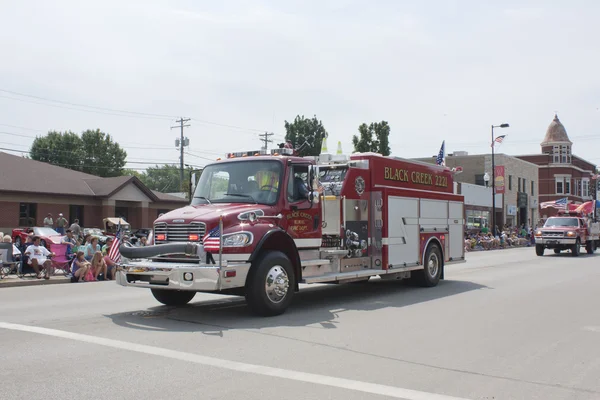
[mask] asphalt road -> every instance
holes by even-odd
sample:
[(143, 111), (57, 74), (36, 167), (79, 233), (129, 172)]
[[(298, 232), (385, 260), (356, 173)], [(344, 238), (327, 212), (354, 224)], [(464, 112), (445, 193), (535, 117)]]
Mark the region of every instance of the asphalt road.
[(446, 279), (433, 289), (413, 288), (397, 282), (371, 282), (362, 285), (310, 286), (301, 291), (290, 310), (282, 316), (264, 319), (251, 316), (240, 298), (198, 294), (189, 307), (176, 309), (158, 305), (147, 290), (120, 287), (111, 282), (72, 284), (0, 289), (0, 398), (5, 399), (272, 399), (453, 399), (600, 399), (600, 264), (600, 254), (575, 259), (569, 255), (536, 257), (532, 248), (468, 254), (468, 263), (447, 268)]

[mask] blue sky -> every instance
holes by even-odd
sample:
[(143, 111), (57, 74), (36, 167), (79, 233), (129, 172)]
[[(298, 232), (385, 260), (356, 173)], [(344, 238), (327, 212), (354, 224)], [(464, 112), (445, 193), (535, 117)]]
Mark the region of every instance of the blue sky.
[[(556, 110), (574, 143), (574, 153), (600, 165), (596, 149), (600, 141), (600, 53), (597, 49), (600, 36), (600, 3), (592, 1), (338, 1), (117, 1), (87, 2), (65, 1), (2, 1), (0, 17), (0, 46), (4, 56), (0, 68), (0, 89), (14, 92), (0, 92), (0, 147), (28, 150), (32, 137), (50, 129), (79, 131), (97, 127), (114, 135), (135, 162), (176, 162), (174, 116), (192, 117), (187, 133), (191, 143), (186, 161), (199, 166), (229, 151), (259, 148), (258, 132), (273, 131), (278, 141), (284, 138), (284, 120), (292, 120), (296, 114), (317, 115), (330, 133), (330, 149), (341, 139), (345, 153), (352, 151), (351, 138), (360, 123), (384, 120), (390, 122), (392, 153), (403, 158), (435, 155), (444, 139), (448, 151), (489, 152), (489, 125), (508, 122), (507, 137), (499, 151), (511, 154), (535, 153)], [(152, 118), (138, 114), (112, 115), (110, 111), (50, 102), (14, 94), (19, 93), (76, 104), (166, 116)], [(142, 169), (144, 164), (130, 165)]]

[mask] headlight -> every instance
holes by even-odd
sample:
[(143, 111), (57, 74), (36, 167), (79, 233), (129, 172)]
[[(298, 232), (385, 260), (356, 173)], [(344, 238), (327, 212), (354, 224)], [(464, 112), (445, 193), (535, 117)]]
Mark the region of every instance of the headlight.
[(542, 236), (542, 232), (539, 230), (535, 232), (535, 236)]
[(568, 237), (574, 237), (576, 236), (576, 232), (570, 231), (568, 231), (567, 234)]
[(242, 247), (247, 246), (251, 244), (253, 240), (253, 235), (249, 232), (243, 232), (239, 233), (229, 234), (223, 236), (223, 247)]
[(239, 214), (237, 218), (241, 221), (249, 221), (253, 222), (254, 221), (260, 216), (264, 216), (264, 211), (262, 210), (250, 210), (252, 211), (247, 211)]

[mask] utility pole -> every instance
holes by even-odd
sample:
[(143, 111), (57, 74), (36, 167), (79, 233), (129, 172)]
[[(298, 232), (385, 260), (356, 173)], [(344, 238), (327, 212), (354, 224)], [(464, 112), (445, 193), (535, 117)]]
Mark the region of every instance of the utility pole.
[(263, 134), (259, 134), (260, 140), (264, 142), (264, 146), (263, 147), (265, 151), (268, 149), (268, 143), (272, 143), (273, 141), (273, 140), (269, 138), (275, 134), (266, 132)]
[(180, 119), (175, 121), (180, 125), (170, 127), (171, 129), (176, 128), (180, 128), (180, 138), (175, 140), (176, 149), (178, 146), (180, 150), (180, 189), (183, 193), (184, 189), (184, 147), (189, 146), (189, 139), (183, 137), (184, 127), (188, 127), (191, 125), (185, 124), (191, 120), (189, 118), (185, 119), (182, 116)]

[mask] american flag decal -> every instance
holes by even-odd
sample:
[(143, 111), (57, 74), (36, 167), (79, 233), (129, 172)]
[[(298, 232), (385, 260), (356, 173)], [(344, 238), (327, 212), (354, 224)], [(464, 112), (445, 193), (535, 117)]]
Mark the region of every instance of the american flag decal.
[(205, 252), (218, 252), (220, 248), (220, 232), (219, 227), (215, 227), (206, 234), (203, 239), (203, 244)]

